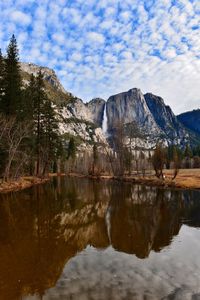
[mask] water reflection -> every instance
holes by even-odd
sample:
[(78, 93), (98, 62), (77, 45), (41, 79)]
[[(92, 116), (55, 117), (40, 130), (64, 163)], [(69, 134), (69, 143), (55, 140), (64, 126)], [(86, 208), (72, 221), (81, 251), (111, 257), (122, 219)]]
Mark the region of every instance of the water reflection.
[(0, 299), (19, 299), (23, 295), (43, 295), (47, 289), (54, 286), (59, 278), (66, 263), (79, 252), (90, 245), (98, 249), (104, 249), (111, 245), (115, 250), (129, 254), (133, 254), (139, 258), (147, 258), (152, 250), (158, 252), (172, 242), (174, 236), (178, 234), (183, 223), (195, 227), (200, 227), (200, 193), (195, 191), (179, 191), (165, 190), (142, 186), (112, 182), (95, 182), (82, 179), (58, 179), (44, 185), (35, 187), (25, 191), (1, 196), (0, 209)]

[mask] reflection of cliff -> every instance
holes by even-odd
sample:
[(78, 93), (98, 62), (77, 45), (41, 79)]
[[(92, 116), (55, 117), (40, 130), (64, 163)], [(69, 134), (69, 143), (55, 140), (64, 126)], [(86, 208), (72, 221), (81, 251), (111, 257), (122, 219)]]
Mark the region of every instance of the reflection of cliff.
[[(174, 194), (164, 190), (156, 190), (152, 188), (139, 186), (126, 187), (127, 190), (129, 187), (129, 197), (126, 197), (128, 192), (119, 188), (115, 189), (111, 198), (111, 209), (112, 213), (111, 222), (111, 243), (115, 249), (124, 252), (134, 254), (140, 258), (144, 258), (148, 256), (151, 250), (157, 251), (170, 244), (172, 237), (178, 233), (181, 227), (180, 218), (180, 202), (175, 200)], [(125, 197), (125, 201), (119, 201)], [(119, 199), (116, 204), (117, 195)]]
[(70, 183), (61, 182), (60, 188), (57, 184), (48, 184), (44, 186), (39, 186), (29, 190), (9, 195), (2, 196), (0, 204), (0, 299), (19, 299), (20, 295), (37, 293), (42, 295), (46, 289), (54, 286), (60, 275), (66, 262), (78, 252), (83, 250), (88, 244), (92, 244), (96, 247), (103, 247), (108, 245), (108, 242), (104, 220), (104, 212), (106, 208), (106, 199), (102, 202), (98, 200), (98, 188), (93, 194), (93, 186), (82, 184), (82, 190), (81, 187), (75, 189), (75, 183), (71, 180)]
[[(134, 186), (130, 184), (95, 182), (82, 179), (68, 179), (54, 181), (43, 186), (39, 186), (25, 191), (3, 196), (0, 203), (0, 299), (17, 299), (24, 294), (43, 294), (45, 290), (55, 285), (67, 261), (89, 245), (99, 248), (105, 248), (111, 244), (116, 250), (136, 255), (141, 258), (147, 257), (151, 250), (159, 251), (170, 243), (174, 235), (178, 234), (181, 226), (181, 218), (185, 218), (188, 206), (184, 192), (173, 192), (141, 186)], [(194, 203), (189, 206), (191, 213)]]

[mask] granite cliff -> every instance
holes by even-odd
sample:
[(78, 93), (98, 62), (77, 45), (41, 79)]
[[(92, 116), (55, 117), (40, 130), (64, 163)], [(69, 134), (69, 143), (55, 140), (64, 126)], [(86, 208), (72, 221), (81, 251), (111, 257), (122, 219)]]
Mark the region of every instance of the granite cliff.
[[(189, 143), (192, 145), (197, 143), (200, 133), (199, 110), (183, 114), (176, 117), (170, 107), (166, 105), (161, 97), (148, 93), (144, 95), (139, 88), (133, 88), (128, 91), (113, 95), (106, 101), (100, 98), (96, 98), (85, 104), (81, 99), (74, 96), (69, 92), (65, 90), (53, 70), (45, 67), (41, 67), (30, 63), (21, 63), (22, 74), (24, 85), (27, 84), (31, 74), (36, 75), (40, 68), (42, 70), (45, 82), (45, 88), (50, 100), (54, 103), (60, 123), (60, 131), (67, 139), (73, 136), (78, 142), (80, 149), (90, 149), (94, 142), (106, 143), (106, 136), (112, 139), (112, 136), (118, 124), (121, 122), (127, 127), (131, 125), (135, 128), (135, 136), (138, 131), (140, 135), (135, 139), (132, 147), (147, 148), (149, 149), (155, 147), (156, 143), (161, 140), (167, 145), (174, 143), (184, 146)], [(129, 135), (127, 130), (127, 136)]]
[(199, 135), (200, 135), (200, 109), (196, 109), (198, 110), (189, 111), (181, 114), (177, 116), (177, 118), (184, 126), (190, 130), (194, 131), (195, 132)]

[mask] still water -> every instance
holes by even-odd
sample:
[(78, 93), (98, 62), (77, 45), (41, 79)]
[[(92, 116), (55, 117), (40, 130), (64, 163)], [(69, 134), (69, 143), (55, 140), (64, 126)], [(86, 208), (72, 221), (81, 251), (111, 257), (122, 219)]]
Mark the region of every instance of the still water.
[(118, 182), (100, 182), (84, 179), (62, 178), (24, 191), (0, 196), (0, 300), (73, 299), (79, 300), (152, 299), (200, 299), (200, 192), (194, 191), (167, 190)]

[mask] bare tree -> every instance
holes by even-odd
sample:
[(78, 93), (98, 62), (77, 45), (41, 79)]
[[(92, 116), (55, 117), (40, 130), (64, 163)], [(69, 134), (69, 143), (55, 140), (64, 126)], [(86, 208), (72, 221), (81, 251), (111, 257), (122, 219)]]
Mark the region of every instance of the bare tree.
[(163, 172), (164, 167), (166, 160), (166, 152), (164, 148), (161, 143), (158, 143), (156, 146), (156, 148), (152, 157), (152, 162), (155, 172), (156, 177), (164, 179)]
[(20, 148), (24, 139), (29, 136), (28, 135), (30, 131), (30, 124), (26, 122), (16, 122), (16, 118), (14, 117), (7, 118), (3, 116), (0, 116), (0, 137), (2, 142), (3, 140), (4, 147), (6, 154), (6, 159), (5, 168), (3, 176), (5, 181), (9, 180), (11, 176), (11, 167), (14, 167), (14, 161), (15, 163), (15, 170), (13, 170), (13, 173), (16, 177), (19, 173), (19, 170), (22, 165), (27, 159), (26, 155), (25, 154)]

